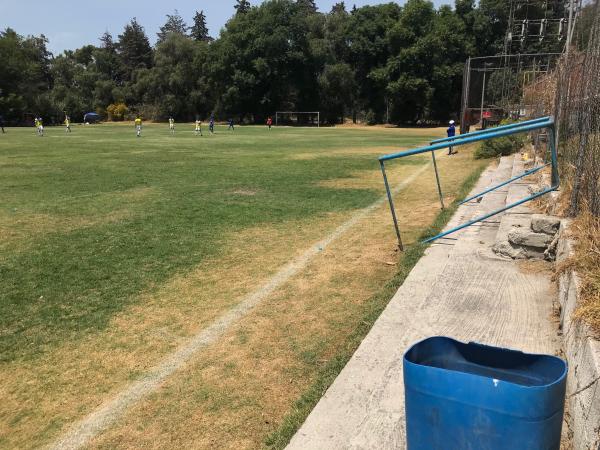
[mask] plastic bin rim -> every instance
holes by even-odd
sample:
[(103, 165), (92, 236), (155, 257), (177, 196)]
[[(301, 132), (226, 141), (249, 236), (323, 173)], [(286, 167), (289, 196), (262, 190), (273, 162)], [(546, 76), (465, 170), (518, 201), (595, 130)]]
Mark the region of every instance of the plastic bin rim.
[[(461, 373), (481, 379), (491, 379), (481, 375), (465, 372), (459, 372), (452, 370), (431, 366), (427, 366), (414, 363), (407, 359), (408, 352), (415, 346), (427, 341), (435, 339), (443, 339), (466, 345), (472, 344), (483, 345), (488, 345), (486, 344), (482, 344), (472, 341), (466, 343), (450, 337), (437, 335), (428, 337), (415, 342), (404, 352), (403, 359), (404, 364), (416, 367), (427, 367), (432, 370), (448, 373)], [(511, 351), (522, 353), (529, 356), (542, 356), (557, 359), (563, 363), (563, 369), (561, 374), (552, 382), (547, 384), (534, 386), (528, 386), (503, 380), (499, 380), (504, 383), (523, 389), (535, 390), (540, 389), (546, 389), (561, 382), (567, 376), (568, 370), (568, 363), (564, 360), (556, 356), (552, 355), (533, 353), (526, 353), (519, 350), (493, 346), (494, 347)]]

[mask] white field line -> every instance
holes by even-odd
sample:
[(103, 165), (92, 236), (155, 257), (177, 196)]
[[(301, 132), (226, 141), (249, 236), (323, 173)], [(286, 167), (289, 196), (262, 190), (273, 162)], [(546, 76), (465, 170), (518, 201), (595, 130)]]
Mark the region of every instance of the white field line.
[[(256, 290), (243, 298), (241, 302), (229, 310), (167, 357), (140, 379), (133, 382), (109, 401), (105, 403), (89, 415), (74, 425), (57, 441), (49, 448), (56, 449), (79, 449), (121, 417), (129, 407), (156, 389), (167, 378), (189, 361), (194, 355), (226, 333), (231, 326), (246, 315), (264, 299), (307, 266), (312, 259), (335, 240), (386, 201), (388, 197), (383, 197), (359, 211), (319, 242), (309, 248), (299, 257), (283, 266), (274, 276)], [(411, 175), (392, 191), (395, 195), (411, 183), (430, 167), (430, 162)]]

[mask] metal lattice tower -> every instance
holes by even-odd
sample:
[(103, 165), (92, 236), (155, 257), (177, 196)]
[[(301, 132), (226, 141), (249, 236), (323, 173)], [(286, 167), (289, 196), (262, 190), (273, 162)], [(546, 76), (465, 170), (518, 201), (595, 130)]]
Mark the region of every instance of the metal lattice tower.
[(582, 0), (510, 0), (509, 17), (504, 50), (505, 54), (546, 52), (547, 53), (562, 52), (569, 37), (572, 22), (581, 9)]

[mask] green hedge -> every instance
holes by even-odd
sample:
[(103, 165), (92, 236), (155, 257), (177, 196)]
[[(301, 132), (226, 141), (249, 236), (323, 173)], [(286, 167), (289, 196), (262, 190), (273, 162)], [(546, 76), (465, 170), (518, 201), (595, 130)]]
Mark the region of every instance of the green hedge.
[[(484, 141), (483, 140), (475, 152), (475, 159), (481, 159), (490, 158), (500, 156), (507, 156), (520, 150), (526, 143), (526, 134), (516, 134), (514, 135), (506, 136)], [(503, 125), (511, 123), (510, 121), (504, 121), (500, 124)]]

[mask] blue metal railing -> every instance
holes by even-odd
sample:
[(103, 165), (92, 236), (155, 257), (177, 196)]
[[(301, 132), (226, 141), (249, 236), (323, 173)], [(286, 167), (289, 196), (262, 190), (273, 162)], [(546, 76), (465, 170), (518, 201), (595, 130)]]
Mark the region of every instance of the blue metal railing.
[[(382, 156), (379, 160), (393, 221), (400, 249), (403, 250), (403, 246), (399, 226), (385, 169), (385, 161), (431, 152), (441, 205), (444, 209), (443, 199), (435, 155), (435, 151), (447, 148), (451, 146), (458, 146), (495, 138), (547, 128), (549, 137), (548, 141), (550, 145), (552, 174), (550, 187), (504, 207), (491, 212), (427, 239), (423, 242), (430, 242), (447, 235), (455, 232), (507, 210), (539, 197), (558, 188), (560, 184), (558, 170), (554, 119), (549, 116), (528, 121), (506, 125), (447, 138), (435, 140), (428, 146)], [(547, 166), (547, 164), (527, 171), (480, 193), (465, 199), (462, 203), (482, 196), (500, 187), (531, 174)]]
[(483, 135), (488, 134), (495, 131), (508, 129), (517, 128), (527, 125), (535, 124), (548, 121), (551, 117), (547, 116), (526, 121), (513, 123), (496, 127), (486, 129), (472, 132), (460, 135), (456, 135), (451, 137), (442, 138), (435, 140), (431, 141), (430, 144), (435, 144), (443, 142), (451, 141), (457, 139), (467, 136)]

